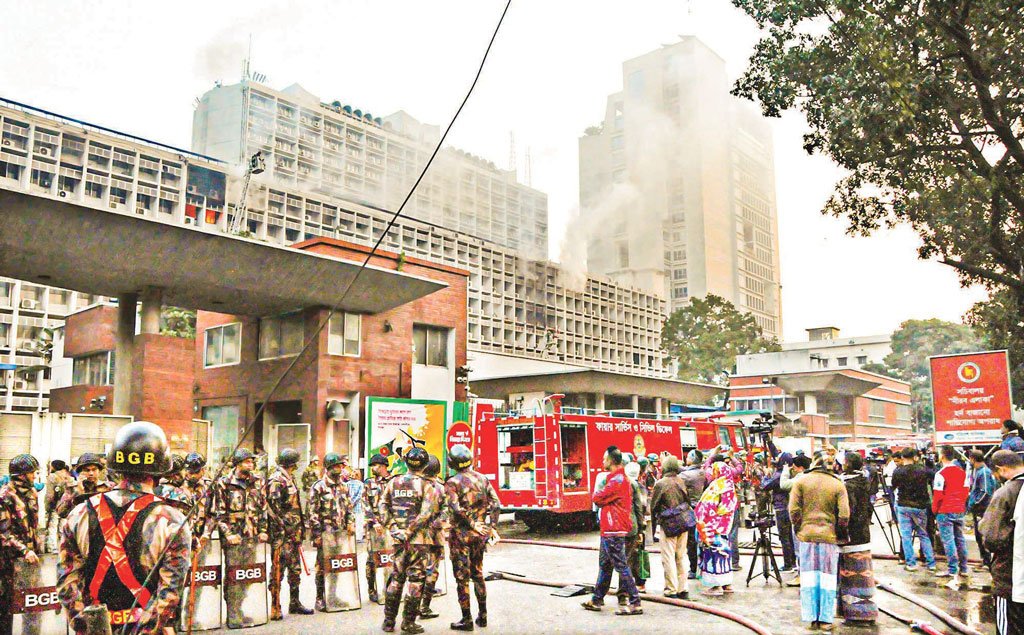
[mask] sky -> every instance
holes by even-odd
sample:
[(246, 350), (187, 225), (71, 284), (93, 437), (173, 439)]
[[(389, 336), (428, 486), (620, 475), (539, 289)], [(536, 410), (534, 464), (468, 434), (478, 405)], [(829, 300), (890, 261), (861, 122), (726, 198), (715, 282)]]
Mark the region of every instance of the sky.
[[(337, 99), (381, 116), (402, 108), (421, 121), (446, 125), (464, 96), (505, 2), (501, 0), (336, 0), (144, 3), (97, 0), (21, 0), (0, 24), (6, 54), (0, 60), (0, 96), (184, 148), (190, 145), (193, 102), (216, 82), (237, 83), (252, 40), (251, 69), (267, 76), (266, 84), (280, 89), (296, 82), (328, 102)], [(621, 62), (688, 35), (696, 35), (726, 59), (731, 79), (740, 75), (759, 34), (755, 24), (727, 0), (654, 1), (568, 0), (514, 0), (476, 90), (449, 136), (449, 143), (506, 167), (510, 159), (510, 134), (514, 134), (520, 180), (525, 179), (525, 157), (529, 148), (532, 186), (549, 194), (551, 258), (558, 260), (566, 226), (578, 205), (578, 136), (603, 118), (606, 96), (621, 89)], [(846, 236), (844, 220), (821, 216), (820, 209), (843, 172), (827, 158), (804, 154), (800, 138), (807, 126), (798, 112), (773, 121), (781, 261), (784, 340), (806, 340), (805, 328), (832, 325), (852, 336), (890, 333), (906, 319), (935, 317), (955, 321), (986, 294), (980, 289), (962, 289), (951, 268), (917, 259), (918, 238), (909, 228), (879, 232), (868, 239)]]

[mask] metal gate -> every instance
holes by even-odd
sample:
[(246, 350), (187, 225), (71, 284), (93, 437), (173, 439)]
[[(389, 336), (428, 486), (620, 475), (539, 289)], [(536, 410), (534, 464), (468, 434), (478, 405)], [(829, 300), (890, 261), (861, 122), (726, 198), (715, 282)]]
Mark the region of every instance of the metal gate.
[(9, 462), (15, 456), (22, 453), (30, 452), (32, 431), (33, 417), (32, 413), (0, 413), (0, 475), (7, 474)]

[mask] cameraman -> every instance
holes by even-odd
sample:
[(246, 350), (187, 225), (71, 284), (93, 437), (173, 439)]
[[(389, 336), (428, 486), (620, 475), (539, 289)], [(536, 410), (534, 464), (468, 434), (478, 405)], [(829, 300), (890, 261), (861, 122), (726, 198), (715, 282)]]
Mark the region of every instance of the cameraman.
[[(774, 471), (760, 482), (760, 488), (764, 491), (770, 493), (780, 540), (783, 552), (783, 572), (796, 571), (796, 556), (792, 525), (788, 510), (789, 492), (781, 489), (781, 482), (784, 471), (788, 473), (793, 462), (793, 456), (787, 452), (783, 452), (776, 458)], [(775, 447), (769, 438), (769, 446), (774, 456)]]

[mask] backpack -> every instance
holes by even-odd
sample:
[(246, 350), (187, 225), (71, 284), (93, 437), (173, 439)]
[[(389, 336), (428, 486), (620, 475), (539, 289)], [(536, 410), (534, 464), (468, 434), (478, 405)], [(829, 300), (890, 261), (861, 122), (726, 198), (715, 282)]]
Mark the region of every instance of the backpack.
[(687, 501), (685, 501), (679, 505), (662, 511), (659, 515), (659, 522), (666, 537), (677, 537), (681, 535), (685, 532), (693, 529), (697, 523), (696, 515)]

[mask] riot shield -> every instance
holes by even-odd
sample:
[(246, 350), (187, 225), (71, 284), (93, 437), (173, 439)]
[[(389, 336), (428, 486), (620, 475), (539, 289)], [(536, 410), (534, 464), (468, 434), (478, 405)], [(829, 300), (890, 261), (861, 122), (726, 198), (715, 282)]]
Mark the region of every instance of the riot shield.
[(222, 605), (221, 598), (223, 578), (222, 573), (222, 557), (220, 540), (208, 539), (203, 541), (201, 549), (194, 556), (195, 560), (189, 574), (184, 593), (181, 599), (181, 632), (187, 632), (191, 613), (191, 629), (197, 631), (219, 629), (222, 625)]
[(56, 570), (53, 566), (30, 565), (23, 558), (13, 562), (14, 569), (12, 605), (13, 623), (12, 635), (64, 635), (66, 631), (66, 621), (61, 614), (61, 606), (58, 600), (56, 585)]
[(322, 537), (321, 564), (324, 580), (324, 596), (327, 612), (361, 609), (361, 601), (355, 537), (350, 535), (345, 531), (323, 533)]
[(244, 628), (266, 624), (268, 620), (266, 545), (252, 540), (247, 540), (238, 545), (222, 545), (225, 566), (224, 571), (224, 595), (226, 626), (230, 629)]
[(372, 550), (368, 552), (368, 558), (372, 558), (376, 566), (376, 587), (378, 591), (378, 604), (384, 605), (387, 587), (393, 568), (393, 557), (394, 553), (393, 542), (390, 535), (386, 534), (383, 538), (383, 548), (378, 550)]

